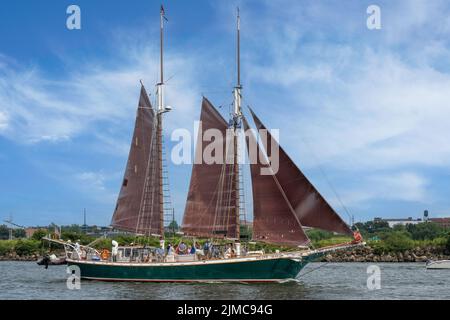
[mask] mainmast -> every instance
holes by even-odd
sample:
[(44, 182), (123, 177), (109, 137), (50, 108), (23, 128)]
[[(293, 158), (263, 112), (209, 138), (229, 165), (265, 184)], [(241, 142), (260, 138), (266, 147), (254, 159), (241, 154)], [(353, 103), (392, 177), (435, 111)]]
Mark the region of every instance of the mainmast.
[(239, 6), (237, 9), (237, 46), (236, 50), (237, 68), (237, 83), (234, 89), (234, 101), (233, 124), (233, 129), (234, 133), (233, 137), (234, 151), (234, 189), (235, 193), (236, 227), (236, 237), (239, 241), (240, 235), (240, 193), (239, 186), (240, 188), (239, 173), (239, 164), (238, 149), (239, 131), (241, 127), (241, 120), (242, 116), (241, 105), (241, 89), (242, 89), (240, 77), (240, 19)]
[(164, 21), (167, 20), (163, 6), (161, 4), (160, 15), (160, 81), (156, 85), (157, 107), (157, 160), (159, 163), (159, 189), (160, 195), (159, 199), (160, 205), (160, 211), (159, 215), (160, 219), (160, 228), (161, 232), (160, 236), (164, 237), (164, 207), (163, 164), (163, 150), (162, 139), (163, 121), (162, 114), (167, 112), (171, 110), (171, 107), (165, 106), (164, 93), (164, 58), (163, 60), (164, 54), (163, 50), (164, 48)]

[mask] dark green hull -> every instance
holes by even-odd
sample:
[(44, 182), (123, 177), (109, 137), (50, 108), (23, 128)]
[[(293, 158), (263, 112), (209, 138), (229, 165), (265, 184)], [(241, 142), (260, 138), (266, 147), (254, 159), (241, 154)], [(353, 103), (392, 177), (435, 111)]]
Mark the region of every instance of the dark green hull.
[(80, 268), (80, 274), (81, 278), (107, 281), (137, 281), (160, 282), (189, 282), (228, 281), (251, 282), (266, 282), (281, 281), (296, 278), (302, 268), (310, 261), (312, 257), (305, 257), (302, 259), (280, 258), (267, 259), (247, 260), (222, 261), (214, 263), (205, 262), (199, 263), (184, 263), (168, 264), (162, 265), (111, 263), (104, 262), (68, 261), (69, 266), (74, 265)]

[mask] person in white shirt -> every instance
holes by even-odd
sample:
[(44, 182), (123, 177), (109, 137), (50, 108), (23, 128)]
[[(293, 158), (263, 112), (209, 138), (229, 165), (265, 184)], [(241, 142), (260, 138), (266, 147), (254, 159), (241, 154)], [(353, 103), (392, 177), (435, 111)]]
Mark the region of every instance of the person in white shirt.
[(115, 262), (117, 261), (118, 247), (118, 242), (114, 240), (112, 240), (112, 261)]

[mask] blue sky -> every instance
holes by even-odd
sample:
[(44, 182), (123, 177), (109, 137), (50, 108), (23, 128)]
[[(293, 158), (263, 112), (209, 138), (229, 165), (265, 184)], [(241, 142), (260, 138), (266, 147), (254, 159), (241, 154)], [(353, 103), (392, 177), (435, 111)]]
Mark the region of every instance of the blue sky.
[[(175, 110), (166, 116), (167, 141), (173, 129), (186, 128), (192, 131), (199, 114), (202, 93), (226, 113), (235, 79), (235, 7), (240, 5), (242, 21), (242, 73), (244, 104), (250, 104), (269, 128), (280, 128), (280, 143), (347, 222), (348, 217), (335, 193), (358, 221), (376, 217), (420, 217), (423, 210), (429, 209), (432, 216), (450, 216), (450, 104), (450, 4), (446, 1), (275, 1), (212, 1), (163, 1), (168, 16), (166, 50), (167, 102)], [(82, 208), (88, 209), (88, 224), (109, 225), (125, 166), (138, 98), (140, 78), (153, 93), (158, 71), (159, 1), (51, 0), (39, 1), (3, 1), (0, 8), (0, 171), (0, 219), (12, 215), (17, 224), (36, 225), (82, 223)], [(171, 188), (177, 219), (181, 220), (191, 169), (189, 165), (170, 165)], [(69, 31), (66, 27), (66, 9), (72, 3), (81, 7), (82, 29)], [(367, 7), (372, 4), (381, 6), (382, 30), (367, 30)]]

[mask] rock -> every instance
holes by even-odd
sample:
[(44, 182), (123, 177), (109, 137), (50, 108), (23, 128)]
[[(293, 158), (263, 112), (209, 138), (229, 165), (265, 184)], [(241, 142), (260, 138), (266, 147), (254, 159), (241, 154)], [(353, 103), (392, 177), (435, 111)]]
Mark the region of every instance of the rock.
[(417, 262), (426, 262), (428, 260), (427, 256), (418, 256), (416, 259)]

